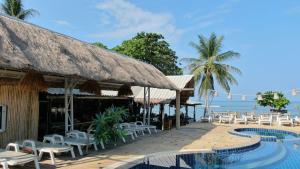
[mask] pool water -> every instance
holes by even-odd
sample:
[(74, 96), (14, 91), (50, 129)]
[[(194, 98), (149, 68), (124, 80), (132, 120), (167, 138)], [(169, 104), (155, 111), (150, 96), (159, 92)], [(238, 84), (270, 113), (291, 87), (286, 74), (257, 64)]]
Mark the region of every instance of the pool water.
[(296, 134), (291, 132), (287, 132), (279, 130), (274, 130), (260, 129), (256, 130), (252, 131), (254, 130), (249, 130), (249, 128), (243, 128), (241, 129), (237, 129), (238, 132), (250, 135), (255, 135), (266, 136), (270, 137), (269, 136), (277, 137), (276, 138), (281, 140), (284, 139), (294, 139), (300, 137)]
[(243, 133), (254, 135), (271, 136), (275, 136), (278, 140), (274, 142), (261, 141), (259, 146), (252, 150), (245, 152), (241, 152), (231, 153), (226, 156), (215, 153), (205, 153), (183, 154), (173, 154), (171, 153), (160, 156), (157, 155), (149, 157), (128, 168), (135, 169), (204, 169), (300, 169), (300, 139), (296, 134), (287, 132), (283, 132), (278, 130), (263, 130), (251, 131), (240, 131)]

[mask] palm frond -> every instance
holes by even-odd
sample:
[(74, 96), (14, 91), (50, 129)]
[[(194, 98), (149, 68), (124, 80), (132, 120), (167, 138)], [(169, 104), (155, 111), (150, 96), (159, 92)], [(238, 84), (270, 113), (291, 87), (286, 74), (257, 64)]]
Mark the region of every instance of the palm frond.
[(235, 58), (239, 58), (240, 56), (240, 54), (236, 52), (232, 51), (228, 51), (223, 53), (222, 53), (218, 55), (216, 55), (216, 61), (221, 62), (227, 61)]
[(37, 11), (33, 9), (26, 9), (28, 10), (23, 10), (17, 14), (19, 15), (15, 16), (19, 18), (20, 19), (24, 19), (22, 20), (29, 18), (27, 17), (38, 15), (39, 14), (38, 11)]

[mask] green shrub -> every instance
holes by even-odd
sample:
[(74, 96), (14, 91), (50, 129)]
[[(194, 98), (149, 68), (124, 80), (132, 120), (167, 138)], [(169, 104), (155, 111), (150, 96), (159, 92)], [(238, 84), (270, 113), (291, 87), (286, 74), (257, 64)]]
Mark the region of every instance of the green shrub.
[(126, 133), (117, 125), (123, 120), (121, 119), (126, 118), (128, 110), (122, 107), (111, 107), (107, 109), (106, 109), (104, 113), (97, 114), (95, 119), (93, 121), (94, 131), (95, 129), (94, 135), (95, 139), (98, 144), (102, 141), (105, 143), (109, 141), (111, 141), (116, 145), (118, 138), (120, 138), (124, 137)]

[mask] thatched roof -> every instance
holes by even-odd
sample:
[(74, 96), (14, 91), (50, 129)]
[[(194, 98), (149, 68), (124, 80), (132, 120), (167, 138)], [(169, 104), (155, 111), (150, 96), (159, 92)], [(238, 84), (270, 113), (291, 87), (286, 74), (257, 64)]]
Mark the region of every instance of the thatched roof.
[(125, 84), (149, 87), (173, 89), (177, 89), (177, 87), (157, 69), (153, 66), (122, 55), (78, 40), (37, 26), (20, 20), (2, 15), (0, 15), (0, 69), (4, 69), (20, 71), (33, 70), (37, 71), (45, 75), (54, 75), (66, 77), (78, 77), (84, 79), (95, 80), (99, 82), (105, 82)]

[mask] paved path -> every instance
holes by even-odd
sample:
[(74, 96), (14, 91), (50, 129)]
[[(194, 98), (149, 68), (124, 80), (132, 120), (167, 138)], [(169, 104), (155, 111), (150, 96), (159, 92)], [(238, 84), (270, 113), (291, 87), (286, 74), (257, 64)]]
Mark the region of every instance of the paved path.
[[(140, 157), (144, 155), (160, 152), (169, 151), (181, 151), (205, 149), (210, 149), (220, 147), (229, 147), (243, 145), (249, 143), (250, 139), (231, 135), (226, 131), (236, 127), (257, 127), (270, 128), (270, 126), (259, 126), (256, 124), (243, 125), (223, 124), (193, 123), (193, 124), (183, 127), (179, 130), (164, 131), (153, 135), (140, 136), (137, 140), (130, 143), (124, 144), (109, 150), (100, 150), (97, 152), (91, 151), (87, 156), (79, 157), (78, 153), (76, 154), (78, 158), (74, 160), (70, 160), (69, 156), (62, 156), (57, 158), (57, 168), (64, 169), (98, 169), (135, 157)], [(54, 169), (55, 167), (51, 165), (49, 158), (47, 158), (41, 162), (41, 169)], [(284, 129), (300, 133), (300, 127), (281, 127), (273, 126), (271, 128)], [(25, 167), (31, 169), (32, 165), (28, 165)], [(13, 167), (18, 169), (23, 167)]]

